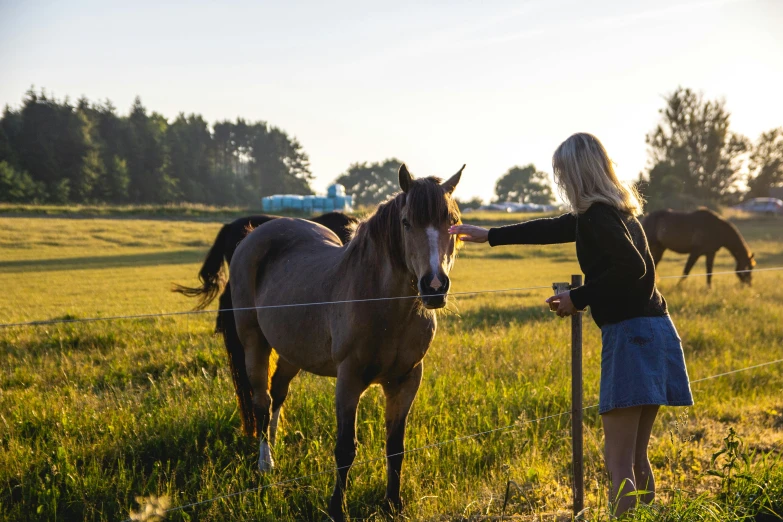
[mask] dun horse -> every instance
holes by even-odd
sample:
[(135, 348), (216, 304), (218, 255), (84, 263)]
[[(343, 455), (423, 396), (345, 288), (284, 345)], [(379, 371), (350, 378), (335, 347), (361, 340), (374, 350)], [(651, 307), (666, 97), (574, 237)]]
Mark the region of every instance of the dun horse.
[[(398, 170), (401, 193), (379, 206), (374, 214), (358, 226), (353, 238), (345, 247), (329, 229), (303, 220), (280, 218), (258, 227), (239, 244), (229, 269), (234, 308), (262, 307), (270, 305), (359, 300), (394, 296), (402, 299), (235, 311), (236, 326), (244, 351), (231, 354), (232, 371), (240, 377), (235, 382), (245, 433), (260, 437), (259, 469), (264, 473), (273, 467), (272, 450), (280, 411), (292, 380), (300, 370), (336, 378), (337, 439), (334, 453), (338, 471), (328, 513), (336, 520), (344, 520), (342, 508), (349, 469), (356, 455), (356, 413), (360, 397), (371, 384), (380, 384), (386, 397), (387, 502), (392, 509), (401, 510), (400, 484), (406, 420), (422, 378), (422, 361), (436, 333), (435, 309), (445, 306), (450, 283), (448, 276), (456, 255), (456, 237), (448, 234), (449, 226), (459, 221), (459, 211), (451, 195), (461, 177), (462, 169), (443, 184), (435, 177), (413, 180), (405, 165)], [(273, 346), (280, 357), (269, 387), (269, 358)]]
[(707, 283), (710, 287), (714, 260), (717, 251), (723, 247), (727, 248), (736, 260), (737, 275), (741, 282), (751, 285), (751, 271), (756, 264), (753, 254), (735, 226), (708, 209), (701, 209), (691, 212), (682, 212), (667, 210), (653, 212), (644, 218), (642, 223), (647, 236), (651, 253), (657, 266), (665, 250), (669, 249), (679, 253), (690, 253), (684, 269), (684, 276), (688, 275), (693, 266), (703, 254), (706, 258)]

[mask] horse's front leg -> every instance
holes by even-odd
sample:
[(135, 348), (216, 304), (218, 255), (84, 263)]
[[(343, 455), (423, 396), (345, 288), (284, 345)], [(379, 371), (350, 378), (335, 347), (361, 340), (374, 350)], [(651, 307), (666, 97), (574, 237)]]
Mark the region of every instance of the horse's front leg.
[(701, 253), (697, 251), (693, 251), (689, 256), (686, 262), (683, 272), (683, 278), (677, 283), (682, 284), (689, 273), (698, 259), (701, 255)]
[(337, 440), (334, 452), (337, 469), (337, 474), (335, 486), (329, 505), (329, 514), (335, 522), (344, 522), (343, 506), (349, 470), (355, 458), (357, 445), (356, 436), (356, 416), (359, 399), (368, 386), (362, 382), (361, 373), (351, 368), (346, 364), (342, 364), (338, 369), (336, 389)]
[(706, 253), (706, 269), (707, 277), (706, 275), (708, 289), (711, 285), (712, 275), (714, 263), (715, 255), (716, 257), (716, 252)]
[(423, 371), (423, 363), (418, 363), (407, 375), (382, 384), (386, 398), (386, 410), (385, 414), (387, 435), (386, 442), (387, 468), (387, 487), (385, 500), (391, 508), (399, 512), (402, 508), (400, 493), (402, 462), (403, 464), (404, 440), (407, 417), (420, 385)]

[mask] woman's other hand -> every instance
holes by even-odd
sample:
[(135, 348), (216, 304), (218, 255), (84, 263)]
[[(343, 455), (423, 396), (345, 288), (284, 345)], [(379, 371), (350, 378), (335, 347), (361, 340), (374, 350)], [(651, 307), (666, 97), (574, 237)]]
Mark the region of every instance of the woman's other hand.
[(547, 304), (553, 301), (559, 301), (559, 305), (556, 311), (558, 316), (563, 317), (574, 315), (579, 312), (578, 311), (572, 302), (570, 298), (570, 291), (569, 291), (551, 297), (546, 300)]
[(461, 240), (466, 242), (483, 243), (488, 241), (488, 229), (473, 225), (466, 225), (454, 225), (449, 228), (449, 234), (457, 234)]

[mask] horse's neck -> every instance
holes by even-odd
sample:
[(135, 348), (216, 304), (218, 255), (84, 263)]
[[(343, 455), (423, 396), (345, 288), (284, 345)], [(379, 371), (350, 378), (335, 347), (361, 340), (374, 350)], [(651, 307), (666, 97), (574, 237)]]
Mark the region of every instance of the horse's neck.
[(353, 281), (379, 297), (404, 297), (417, 295), (414, 278), (410, 274), (406, 267), (400, 266), (388, 256), (382, 255), (383, 249), (374, 244), (374, 239), (367, 237), (353, 239), (344, 252), (341, 267), (343, 273), (348, 275)]
[(748, 247), (736, 228), (727, 223), (726, 224), (726, 229), (727, 229), (723, 246), (728, 249), (736, 261), (747, 260), (750, 256)]

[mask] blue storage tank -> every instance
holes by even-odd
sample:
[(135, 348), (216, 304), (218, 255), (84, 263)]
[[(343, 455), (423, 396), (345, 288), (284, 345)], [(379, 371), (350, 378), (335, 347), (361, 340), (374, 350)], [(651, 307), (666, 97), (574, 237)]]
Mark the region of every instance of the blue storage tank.
[(291, 196), (291, 204), (290, 208), (294, 210), (302, 211), (303, 209), (303, 203), (304, 201), (302, 196)]
[(341, 184), (332, 184), (327, 189), (327, 196), (330, 198), (334, 198), (340, 196), (345, 196), (345, 187)]
[(314, 196), (310, 195), (303, 197), (302, 208), (303, 212), (311, 213), (313, 210), (313, 202)]
[(266, 212), (296, 211), (304, 213), (322, 213), (334, 211), (352, 211), (353, 200), (353, 196), (345, 194), (345, 187), (339, 184), (333, 184), (328, 189), (328, 196), (317, 196), (309, 195), (305, 196), (288, 194), (282, 195), (275, 195), (262, 198), (262, 209)]

